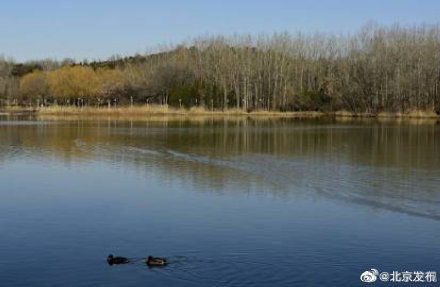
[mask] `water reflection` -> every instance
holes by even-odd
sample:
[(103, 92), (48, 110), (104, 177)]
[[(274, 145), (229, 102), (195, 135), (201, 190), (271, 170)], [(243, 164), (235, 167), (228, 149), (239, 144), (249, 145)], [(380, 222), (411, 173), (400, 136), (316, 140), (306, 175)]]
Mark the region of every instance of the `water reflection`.
[[(182, 117), (121, 120), (112, 118), (25, 118), (10, 117), (0, 122), (0, 164), (19, 158), (37, 158), (42, 161), (61, 161), (68, 165), (84, 161), (103, 161), (122, 166), (130, 166), (142, 173), (154, 167), (159, 177), (181, 179), (210, 192), (224, 192), (231, 182), (241, 187), (233, 190), (244, 192), (255, 190), (275, 196), (296, 196), (300, 194), (315, 197), (326, 197), (364, 205), (373, 208), (389, 210), (440, 220), (440, 192), (438, 188), (440, 181), (440, 130), (436, 120), (393, 121), (332, 119), (307, 119), (230, 117), (226, 118), (197, 117), (193, 119)], [(261, 188), (249, 188), (250, 184)]]

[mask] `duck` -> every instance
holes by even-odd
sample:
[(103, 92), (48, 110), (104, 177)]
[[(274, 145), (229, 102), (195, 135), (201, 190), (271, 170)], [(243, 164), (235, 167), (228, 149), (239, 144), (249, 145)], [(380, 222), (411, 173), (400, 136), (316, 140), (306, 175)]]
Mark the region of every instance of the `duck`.
[(107, 262), (109, 265), (124, 264), (129, 263), (129, 259), (124, 257), (116, 256), (116, 257), (111, 254), (107, 256)]
[(150, 256), (149, 255), (146, 261), (146, 264), (151, 267), (154, 266), (164, 266), (169, 263), (168, 262), (166, 258), (162, 258)]

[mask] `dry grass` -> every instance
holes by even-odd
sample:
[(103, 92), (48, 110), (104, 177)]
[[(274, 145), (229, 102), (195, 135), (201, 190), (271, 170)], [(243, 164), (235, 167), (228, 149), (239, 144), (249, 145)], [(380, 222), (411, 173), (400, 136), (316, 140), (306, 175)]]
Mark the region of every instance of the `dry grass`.
[(36, 112), (40, 115), (92, 115), (97, 116), (101, 115), (110, 116), (140, 116), (163, 115), (190, 115), (195, 116), (199, 115), (244, 116), (267, 116), (290, 117), (318, 117), (325, 114), (318, 112), (288, 112), (266, 111), (254, 111), (249, 113), (243, 110), (239, 109), (215, 110), (214, 111), (208, 110), (202, 107), (193, 107), (189, 109), (180, 109), (162, 105), (150, 105), (148, 106), (118, 107), (107, 108), (109, 107), (81, 107), (55, 106), (38, 108)]
[(149, 105), (151, 106), (144, 106), (122, 107), (110, 107), (112, 108), (104, 107), (84, 107), (64, 106), (60, 106), (42, 107), (37, 109), (37, 113), (43, 115), (134, 115), (157, 114), (177, 114), (181, 113), (180, 110), (172, 108), (166, 106), (154, 105), (155, 106)]
[(340, 110), (342, 111), (336, 111), (334, 114), (335, 116), (340, 117), (354, 117), (354, 113), (344, 110)]
[(351, 118), (355, 117), (362, 118), (439, 118), (439, 114), (438, 116), (434, 111), (430, 111), (414, 110), (406, 113), (396, 112), (381, 112), (377, 114), (371, 113), (355, 113), (343, 110), (335, 112), (335, 113), (331, 114), (337, 117), (344, 117)]
[(313, 118), (325, 116), (332, 116), (340, 118), (397, 118), (427, 118), (436, 119), (440, 117), (433, 111), (428, 111), (414, 110), (407, 113), (391, 112), (382, 112), (377, 114), (367, 113), (355, 113), (343, 110), (332, 113), (327, 113), (311, 111), (291, 112), (285, 112), (261, 110), (247, 112), (241, 109), (237, 109), (233, 108), (225, 110), (216, 110), (212, 111), (202, 107), (193, 107), (189, 109), (181, 109), (164, 105), (132, 106), (110, 107), (86, 107), (58, 106), (44, 107), (33, 109), (26, 107), (4, 107), (1, 110), (7, 113), (30, 112), (35, 112), (40, 116), (44, 115), (63, 116), (75, 116), (80, 117), (89, 116), (108, 116), (122, 118), (144, 118), (154, 116), (189, 116), (193, 117), (198, 116), (237, 116), (260, 117), (280, 117), (303, 118)]
[(36, 110), (31, 107), (15, 106), (3, 106), (5, 107), (0, 107), (0, 109), (1, 111), (14, 113), (19, 112), (28, 112)]
[(347, 117), (351, 118), (355, 117), (364, 118), (368, 118), (377, 117), (377, 114), (369, 113), (365, 112), (361, 113), (356, 113), (344, 110), (340, 110), (333, 113), (334, 116), (339, 117)]
[(433, 111), (415, 110), (414, 110), (408, 113), (408, 115), (409, 117), (414, 118), (436, 118), (440, 116), (438, 114)]
[(397, 113), (382, 112), (377, 115), (380, 118), (438, 118), (439, 116), (433, 111), (418, 110), (414, 110), (406, 113), (396, 112)]

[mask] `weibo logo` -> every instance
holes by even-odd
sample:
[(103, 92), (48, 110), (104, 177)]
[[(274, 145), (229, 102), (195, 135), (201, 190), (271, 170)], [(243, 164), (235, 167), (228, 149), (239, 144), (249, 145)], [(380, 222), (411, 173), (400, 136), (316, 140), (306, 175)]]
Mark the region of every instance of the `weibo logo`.
[(379, 274), (378, 270), (374, 269), (371, 269), (371, 271), (366, 271), (361, 274), (360, 279), (362, 282), (369, 283), (375, 282), (377, 279), (377, 277)]

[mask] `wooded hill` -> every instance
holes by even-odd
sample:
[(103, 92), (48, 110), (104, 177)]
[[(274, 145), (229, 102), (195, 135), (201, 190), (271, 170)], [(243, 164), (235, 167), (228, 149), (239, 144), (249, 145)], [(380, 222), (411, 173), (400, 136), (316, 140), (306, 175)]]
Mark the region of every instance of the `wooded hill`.
[(396, 25), (389, 27), (367, 25), (354, 35), (344, 36), (321, 34), (308, 35), (283, 33), (270, 35), (198, 38), (187, 45), (182, 45), (160, 53), (123, 58), (113, 57), (107, 61), (77, 62), (70, 60), (59, 62), (47, 60), (19, 64), (0, 58), (0, 100), (3, 105), (80, 105), (96, 106), (134, 103), (139, 104), (152, 103), (183, 107), (202, 106), (211, 109), (237, 108), (246, 110), (313, 111), (317, 110), (326, 111), (345, 110), (356, 113), (405, 112), (420, 110), (440, 113), (440, 31), (438, 25), (403, 27)]

